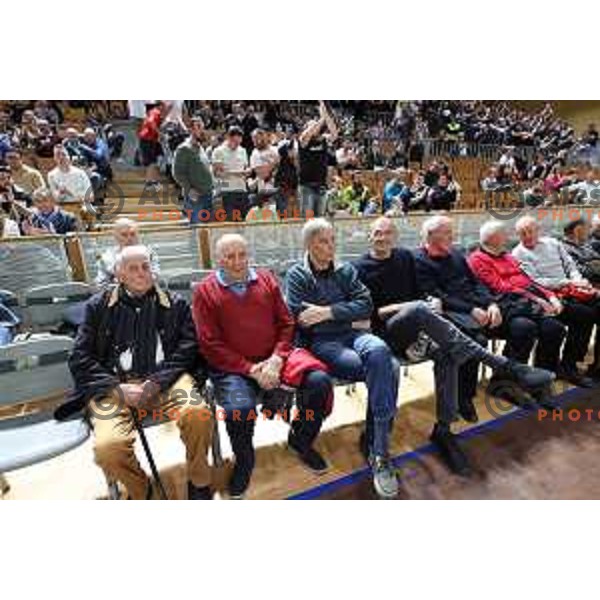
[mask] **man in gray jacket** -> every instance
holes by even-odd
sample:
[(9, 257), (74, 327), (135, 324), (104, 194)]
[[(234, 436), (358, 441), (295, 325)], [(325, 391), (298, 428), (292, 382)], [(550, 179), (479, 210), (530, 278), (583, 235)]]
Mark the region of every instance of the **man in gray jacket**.
[(173, 166), (173, 177), (181, 188), (184, 195), (184, 211), (191, 224), (195, 224), (212, 220), (213, 212), (213, 198), (214, 182), (209, 160), (201, 142), (204, 130), (204, 125), (201, 117), (194, 117), (192, 120), (190, 137), (177, 148), (175, 152)]

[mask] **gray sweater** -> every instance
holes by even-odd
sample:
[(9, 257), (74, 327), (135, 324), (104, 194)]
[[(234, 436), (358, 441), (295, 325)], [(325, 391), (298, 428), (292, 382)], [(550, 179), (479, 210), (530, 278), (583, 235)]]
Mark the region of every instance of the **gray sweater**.
[(524, 271), (538, 284), (549, 289), (555, 290), (571, 282), (584, 280), (574, 261), (560, 241), (550, 237), (541, 237), (533, 250), (528, 249), (521, 243), (514, 248), (512, 253), (521, 264)]

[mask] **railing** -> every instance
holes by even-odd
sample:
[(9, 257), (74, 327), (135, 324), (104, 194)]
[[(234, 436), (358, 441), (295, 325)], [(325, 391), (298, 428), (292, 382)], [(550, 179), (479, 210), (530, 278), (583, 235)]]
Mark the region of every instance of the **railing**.
[[(185, 227), (141, 228), (141, 241), (152, 246), (161, 263), (161, 276), (168, 277), (194, 269), (214, 268), (214, 249), (217, 239), (225, 232), (241, 232), (248, 238), (252, 262), (272, 269), (283, 275), (291, 264), (302, 257), (301, 231), (304, 221), (292, 220), (279, 223), (219, 223)], [(53, 283), (62, 283), (74, 280), (93, 282), (96, 274), (96, 262), (102, 251), (114, 244), (111, 232), (73, 234), (66, 236), (44, 236), (0, 240), (0, 287), (21, 296), (30, 287)], [(516, 219), (526, 213), (535, 215), (546, 231), (558, 235), (566, 222), (581, 216), (591, 219), (600, 209), (573, 205), (531, 209), (519, 208), (516, 197), (514, 202), (491, 203), (479, 211), (456, 211), (452, 213), (456, 243), (467, 248), (477, 244), (481, 225), (488, 219), (500, 218), (513, 230)], [(352, 260), (368, 250), (368, 231), (374, 217), (351, 218), (345, 217), (333, 220), (336, 231), (337, 255), (342, 260)], [(399, 243), (409, 249), (419, 246), (421, 225), (430, 214), (417, 212), (394, 219), (399, 231)]]

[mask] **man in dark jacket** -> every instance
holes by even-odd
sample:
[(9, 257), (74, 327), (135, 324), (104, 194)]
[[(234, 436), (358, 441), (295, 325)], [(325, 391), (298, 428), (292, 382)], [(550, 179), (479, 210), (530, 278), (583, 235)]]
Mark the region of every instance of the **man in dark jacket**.
[(350, 263), (336, 264), (333, 226), (323, 218), (309, 220), (303, 227), (303, 238), (306, 255), (302, 263), (295, 264), (288, 273), (286, 283), (288, 304), (292, 313), (297, 319), (302, 342), (309, 347), (312, 353), (328, 365), (333, 376), (352, 381), (365, 381), (368, 391), (367, 431), (366, 435), (368, 460), (373, 472), (374, 488), (381, 497), (395, 497), (398, 492), (398, 481), (387, 456), (389, 435), (396, 409), (399, 378), (398, 367), (388, 346), (378, 337), (356, 327), (361, 321), (368, 328), (373, 306), (368, 289), (359, 280), (355, 269)]
[[(371, 224), (370, 235), (371, 250), (354, 263), (362, 282), (369, 288), (374, 306), (372, 324), (374, 333), (381, 336), (397, 355), (415, 359), (432, 359), (434, 363), (437, 421), (431, 436), (451, 470), (462, 475), (468, 475), (471, 470), (468, 461), (451, 430), (451, 425), (464, 410), (458, 402), (458, 391), (460, 384), (460, 366), (470, 360), (481, 362), (491, 368), (497, 377), (515, 382), (520, 385), (538, 387), (551, 375), (541, 369), (533, 369), (492, 353), (462, 332), (442, 315), (439, 300), (434, 298), (425, 298), (419, 289), (416, 274), (415, 258), (409, 250), (397, 246), (398, 231), (393, 221), (386, 217), (380, 217)], [(468, 403), (463, 417), (473, 421), (472, 403)]]
[(563, 243), (565, 248), (576, 264), (582, 276), (597, 288), (600, 283), (600, 253), (594, 248), (590, 242), (590, 227), (587, 221), (581, 217), (566, 224), (564, 228), (564, 236)]
[(189, 306), (181, 297), (168, 295), (154, 285), (148, 249), (143, 246), (130, 246), (122, 249), (117, 258), (118, 285), (95, 296), (88, 302), (84, 321), (79, 330), (69, 365), (75, 384), (75, 391), (70, 401), (57, 412), (57, 418), (64, 418), (69, 414), (87, 407), (93, 424), (95, 437), (95, 459), (109, 480), (122, 482), (133, 500), (152, 497), (152, 484), (136, 459), (134, 451), (135, 433), (133, 425), (132, 411), (137, 409), (139, 417), (149, 413), (156, 420), (171, 419), (176, 420), (186, 450), (189, 476), (188, 495), (190, 499), (211, 499), (211, 473), (207, 460), (212, 430), (211, 413), (196, 389), (192, 375), (199, 359), (195, 330)]

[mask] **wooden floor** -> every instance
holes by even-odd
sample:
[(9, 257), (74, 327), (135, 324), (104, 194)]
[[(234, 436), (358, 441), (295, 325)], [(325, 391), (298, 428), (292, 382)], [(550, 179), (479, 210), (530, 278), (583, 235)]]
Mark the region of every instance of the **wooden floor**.
[[(258, 420), (256, 431), (257, 463), (247, 498), (252, 499), (282, 499), (349, 474), (365, 466), (357, 444), (366, 409), (366, 391), (360, 383), (350, 396), (346, 388), (337, 388), (333, 414), (326, 422), (317, 443), (318, 448), (332, 466), (327, 474), (319, 476), (307, 471), (284, 446), (289, 427), (284, 422)], [(12, 489), (3, 499), (92, 499), (106, 497), (106, 485), (102, 473), (93, 462), (91, 440), (79, 448), (53, 460), (6, 474)], [(391, 454), (398, 455), (413, 450), (427, 443), (434, 420), (433, 383), (432, 363), (424, 363), (410, 368), (408, 375), (402, 377), (399, 401), (399, 409), (391, 439)], [(186, 475), (183, 446), (180, 441), (176, 426), (171, 422), (146, 431), (170, 498), (184, 498)], [(481, 423), (511, 409), (505, 406), (494, 407), (480, 390), (477, 403)], [(223, 488), (229, 466), (227, 459), (225, 467), (214, 474), (214, 483), (217, 489)], [(225, 458), (232, 455), (223, 422), (220, 436)], [(141, 448), (137, 448), (141, 463), (145, 465)]]

